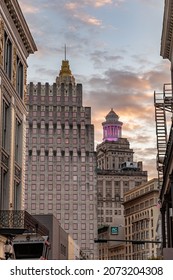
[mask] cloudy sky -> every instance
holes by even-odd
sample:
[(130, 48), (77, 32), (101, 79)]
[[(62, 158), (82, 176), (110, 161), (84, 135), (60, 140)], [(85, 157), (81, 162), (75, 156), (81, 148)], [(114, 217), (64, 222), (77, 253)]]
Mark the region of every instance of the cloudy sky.
[(77, 83), (83, 83), (83, 94), (84, 106), (92, 106), (92, 122), (95, 126), (95, 144), (102, 142), (102, 123), (107, 113), (113, 108), (123, 123), (123, 137), (127, 137), (134, 151), (134, 161), (144, 161), (144, 170), (148, 170), (149, 178), (157, 177), (156, 164), (156, 140), (154, 106), (154, 91), (161, 92), (164, 83), (170, 83), (170, 64), (160, 56), (160, 50), (164, 0), (72, 0), (18, 0), (38, 48), (37, 52), (28, 59), (28, 81), (53, 83), (60, 70), (61, 62), (64, 58), (64, 45), (67, 44), (67, 58), (70, 62), (70, 66)]

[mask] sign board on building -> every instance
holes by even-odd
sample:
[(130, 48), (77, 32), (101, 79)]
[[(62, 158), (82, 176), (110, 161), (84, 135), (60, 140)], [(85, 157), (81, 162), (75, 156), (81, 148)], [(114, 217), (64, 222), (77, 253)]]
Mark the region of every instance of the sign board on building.
[(118, 227), (114, 226), (112, 227), (111, 228), (111, 234), (118, 235)]

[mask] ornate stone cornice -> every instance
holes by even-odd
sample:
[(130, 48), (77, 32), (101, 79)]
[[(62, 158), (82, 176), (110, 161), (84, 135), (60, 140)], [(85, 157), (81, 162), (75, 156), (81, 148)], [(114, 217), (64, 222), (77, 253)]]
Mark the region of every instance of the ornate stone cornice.
[(160, 52), (161, 56), (165, 59), (169, 59), (171, 62), (173, 43), (173, 1), (171, 0), (165, 0), (164, 12), (163, 21), (162, 33), (161, 42), (161, 50)]
[(25, 47), (28, 53), (29, 54), (30, 54), (34, 53), (37, 49), (37, 48), (34, 41), (29, 29), (22, 12), (17, 0), (4, 0), (4, 2), (14, 23), (19, 33)]

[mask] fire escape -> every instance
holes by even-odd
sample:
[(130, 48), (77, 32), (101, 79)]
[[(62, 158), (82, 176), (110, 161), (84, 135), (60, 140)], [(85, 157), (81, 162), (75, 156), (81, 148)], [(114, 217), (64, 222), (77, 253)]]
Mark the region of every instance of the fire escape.
[(154, 92), (154, 96), (155, 114), (156, 129), (157, 143), (157, 161), (158, 181), (158, 186), (159, 190), (161, 190), (163, 182), (163, 167), (167, 146), (167, 127), (166, 112), (173, 113), (173, 104), (172, 85), (170, 84), (164, 84), (163, 88), (163, 92), (161, 93)]

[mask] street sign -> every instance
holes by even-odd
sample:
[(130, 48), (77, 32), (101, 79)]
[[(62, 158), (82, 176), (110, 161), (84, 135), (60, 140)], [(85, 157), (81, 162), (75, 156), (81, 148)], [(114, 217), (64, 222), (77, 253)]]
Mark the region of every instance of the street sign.
[(116, 235), (118, 235), (118, 227), (114, 226), (115, 227), (111, 227), (111, 234)]

